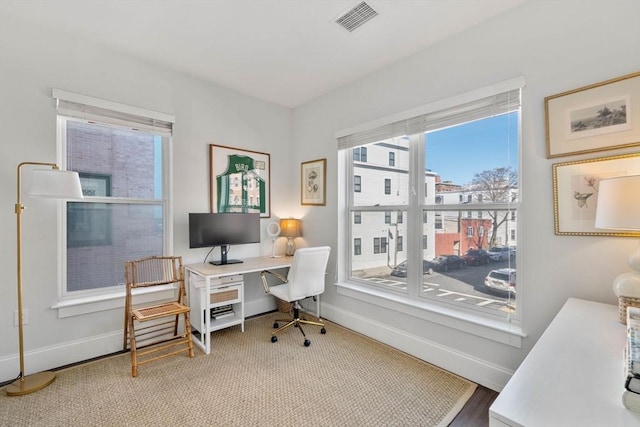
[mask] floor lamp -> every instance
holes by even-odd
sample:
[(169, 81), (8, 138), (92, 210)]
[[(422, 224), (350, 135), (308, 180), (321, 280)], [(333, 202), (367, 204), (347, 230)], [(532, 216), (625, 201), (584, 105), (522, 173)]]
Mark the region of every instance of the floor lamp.
[(18, 378), (6, 387), (6, 394), (10, 396), (16, 396), (28, 394), (45, 388), (55, 380), (55, 372), (41, 372), (25, 376), (24, 361), (23, 322), (22, 283), (22, 231), (21, 216), (25, 208), (21, 201), (21, 173), (22, 167), (28, 165), (49, 167), (51, 169), (35, 169), (32, 174), (32, 183), (29, 193), (30, 197), (38, 197), (58, 199), (82, 199), (83, 197), (78, 172), (61, 171), (55, 163), (33, 162), (22, 162), (17, 167), (17, 201), (15, 205), (15, 211), (17, 218), (17, 287), (20, 371)]

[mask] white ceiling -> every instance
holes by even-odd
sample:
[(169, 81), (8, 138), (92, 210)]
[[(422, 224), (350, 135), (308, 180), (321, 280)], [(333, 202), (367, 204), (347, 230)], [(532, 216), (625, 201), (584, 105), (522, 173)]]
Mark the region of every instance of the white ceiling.
[(0, 0), (0, 22), (14, 16), (91, 40), (148, 61), (187, 73), (252, 96), (287, 107), (298, 106), (480, 23), (522, 3), (527, 0), (370, 0), (366, 1), (380, 14), (350, 34), (334, 22), (338, 17), (361, 1), (358, 0)]

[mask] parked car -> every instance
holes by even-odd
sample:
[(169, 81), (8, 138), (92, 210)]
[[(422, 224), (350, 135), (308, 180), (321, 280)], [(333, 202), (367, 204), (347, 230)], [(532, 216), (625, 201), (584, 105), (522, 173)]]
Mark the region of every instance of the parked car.
[(516, 270), (511, 268), (501, 268), (489, 272), (484, 281), (485, 286), (491, 289), (495, 289), (512, 293), (516, 294)]
[(451, 269), (459, 269), (464, 265), (464, 261), (462, 257), (455, 255), (440, 255), (431, 261), (434, 265), (434, 269), (438, 271), (448, 271)]
[[(400, 277), (407, 277), (407, 261), (403, 261), (394, 268), (390, 274), (391, 276)], [(435, 268), (435, 264), (427, 260), (423, 260), (423, 274), (432, 274)]]
[(467, 251), (467, 252), (463, 257), (464, 261), (466, 265), (473, 265), (488, 264), (490, 260), (489, 255), (487, 251), (482, 249), (472, 249)]
[(488, 250), (489, 257), (493, 261), (503, 261), (514, 258), (515, 254), (510, 247), (493, 247)]

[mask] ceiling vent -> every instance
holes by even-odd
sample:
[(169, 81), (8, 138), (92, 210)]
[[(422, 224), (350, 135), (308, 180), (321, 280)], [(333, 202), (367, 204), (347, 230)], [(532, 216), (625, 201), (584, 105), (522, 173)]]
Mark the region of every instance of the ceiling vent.
[(350, 10), (345, 13), (336, 20), (335, 22), (350, 32), (351, 32), (378, 15), (378, 14), (370, 5), (363, 1)]

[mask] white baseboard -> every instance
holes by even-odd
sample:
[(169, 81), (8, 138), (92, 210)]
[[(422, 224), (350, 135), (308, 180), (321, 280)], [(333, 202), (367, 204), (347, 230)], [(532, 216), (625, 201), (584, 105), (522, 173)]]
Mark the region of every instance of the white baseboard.
[(373, 320), (322, 302), (322, 317), (333, 322), (391, 346), (441, 368), (495, 391), (500, 392), (514, 373), (507, 369), (450, 348), (378, 322)]
[[(56, 368), (70, 364), (117, 352), (123, 349), (123, 330), (95, 336), (85, 339), (61, 343), (54, 346), (45, 347), (30, 351), (25, 351), (25, 375), (31, 374)], [(12, 380), (18, 376), (20, 368), (19, 356), (18, 353), (0, 358), (0, 383)]]

